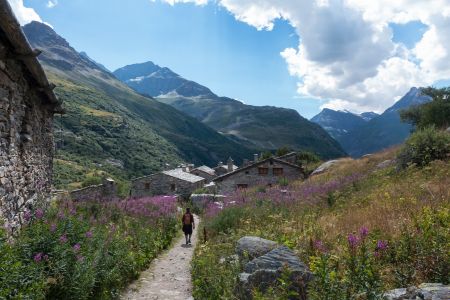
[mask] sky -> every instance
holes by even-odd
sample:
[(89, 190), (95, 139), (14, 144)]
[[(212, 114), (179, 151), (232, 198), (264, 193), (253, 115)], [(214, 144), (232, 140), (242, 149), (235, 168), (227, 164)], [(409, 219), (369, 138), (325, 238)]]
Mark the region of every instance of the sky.
[(149, 61), (171, 69), (182, 76), (206, 86), (218, 95), (234, 98), (253, 105), (271, 105), (296, 109), (304, 117), (310, 118), (325, 108), (358, 112), (371, 111), (382, 112), (414, 86), (450, 85), (450, 0), (201, 0), (8, 0), (22, 25), (34, 20), (48, 23), (78, 51), (86, 51), (89, 56), (112, 70), (130, 64)]

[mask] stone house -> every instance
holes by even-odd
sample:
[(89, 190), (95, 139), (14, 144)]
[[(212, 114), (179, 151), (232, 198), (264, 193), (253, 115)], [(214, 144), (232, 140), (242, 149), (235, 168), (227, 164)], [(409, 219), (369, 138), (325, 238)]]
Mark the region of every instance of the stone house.
[(0, 0), (0, 222), (4, 222), (10, 233), (14, 233), (20, 227), (24, 220), (25, 211), (31, 211), (37, 206), (45, 206), (49, 198), (51, 187), (53, 151), (53, 117), (55, 113), (62, 113), (61, 104), (53, 92), (54, 86), (49, 83), (41, 65), (36, 58), (40, 52), (31, 48), (24, 35), (18, 22), (15, 17), (7, 0)]
[(215, 170), (209, 167), (204, 165), (191, 170), (190, 173), (195, 175), (206, 179), (208, 181), (206, 182), (211, 182), (213, 179), (217, 177)]
[(235, 170), (218, 177), (213, 181), (216, 185), (219, 193), (224, 194), (228, 194), (240, 188), (245, 188), (262, 185), (269, 186), (277, 184), (280, 178), (285, 178), (288, 180), (293, 180), (306, 178), (302, 167), (276, 158), (269, 158), (261, 161), (254, 162), (244, 167)]
[(137, 178), (132, 181), (131, 194), (132, 197), (154, 196), (159, 195), (179, 195), (185, 198), (189, 197), (192, 192), (204, 186), (207, 180), (206, 179), (187, 172), (181, 168), (166, 171), (148, 176)]
[(225, 165), (221, 162), (219, 162), (217, 167), (214, 168), (214, 170), (217, 176), (220, 176), (238, 169), (238, 168), (235, 164), (234, 166), (234, 162), (231, 157), (230, 157), (227, 162), (227, 165)]

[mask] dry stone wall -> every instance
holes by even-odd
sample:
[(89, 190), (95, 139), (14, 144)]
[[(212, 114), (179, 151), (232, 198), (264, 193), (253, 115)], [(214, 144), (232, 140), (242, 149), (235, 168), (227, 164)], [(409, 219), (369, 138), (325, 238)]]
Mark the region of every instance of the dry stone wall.
[(70, 198), (75, 201), (111, 201), (117, 198), (117, 188), (115, 182), (111, 180), (106, 180), (102, 183), (104, 184), (89, 186), (81, 189), (75, 190), (70, 193)]
[[(24, 67), (19, 61), (0, 57), (0, 216), (9, 232), (14, 234), (24, 221), (24, 212), (33, 210), (37, 206), (46, 206), (51, 186), (53, 148), (53, 109), (43, 102), (40, 94), (28, 83), (33, 82), (33, 78), (26, 78)], [(0, 49), (5, 49), (1, 39), (0, 40)]]

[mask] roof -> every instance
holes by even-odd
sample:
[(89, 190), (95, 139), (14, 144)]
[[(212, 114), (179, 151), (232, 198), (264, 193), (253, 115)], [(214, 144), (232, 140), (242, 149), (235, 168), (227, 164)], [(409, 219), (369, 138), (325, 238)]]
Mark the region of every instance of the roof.
[(201, 171), (210, 175), (215, 176), (216, 174), (215, 175), (215, 170), (207, 166), (203, 165), (203, 166), (198, 167), (192, 170), (191, 172), (197, 170)]
[(275, 158), (280, 159), (282, 159), (294, 156), (298, 155), (297, 154), (296, 152), (291, 152), (289, 153)]
[[(228, 165), (220, 165), (222, 166), (218, 166), (214, 168), (214, 170), (218, 170), (218, 169), (222, 168), (226, 170), (228, 170)], [(235, 165), (233, 165), (233, 170), (237, 170), (239, 167)]]
[(14, 52), (14, 58), (18, 60), (22, 61), (28, 72), (37, 84), (33, 84), (33, 86), (37, 86), (37, 90), (41, 92), (45, 97), (48, 103), (53, 104), (54, 112), (59, 113), (63, 113), (64, 111), (60, 104), (62, 104), (57, 98), (53, 91), (55, 87), (53, 84), (50, 84), (42, 67), (37, 58), (37, 57), (41, 52), (38, 50), (33, 50), (27, 40), (7, 0), (0, 0), (0, 34), (4, 35), (4, 36)]
[(268, 158), (264, 160), (262, 160), (244, 167), (238, 169), (232, 172), (227, 173), (223, 175), (219, 176), (213, 180), (214, 182), (223, 180), (223, 179), (233, 175), (252, 168), (265, 163), (268, 162), (272, 161), (289, 166), (293, 168), (299, 169), (300, 171), (304, 172), (303, 168), (302, 167), (285, 161), (277, 158)]
[(174, 170), (163, 171), (162, 173), (169, 176), (185, 181), (193, 183), (206, 180), (204, 178), (185, 172), (181, 169), (172, 169)]

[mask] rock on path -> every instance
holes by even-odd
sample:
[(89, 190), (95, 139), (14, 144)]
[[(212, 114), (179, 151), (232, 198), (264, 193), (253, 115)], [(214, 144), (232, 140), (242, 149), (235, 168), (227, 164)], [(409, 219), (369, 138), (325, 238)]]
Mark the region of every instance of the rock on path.
[(176, 240), (172, 248), (155, 259), (149, 269), (143, 272), (138, 280), (132, 284), (123, 294), (121, 299), (126, 300), (136, 299), (163, 300), (182, 300), (193, 299), (192, 294), (192, 287), (190, 270), (191, 270), (190, 264), (193, 254), (197, 239), (199, 219), (195, 215), (195, 220), (196, 228), (191, 239), (192, 246), (186, 246), (184, 235)]

